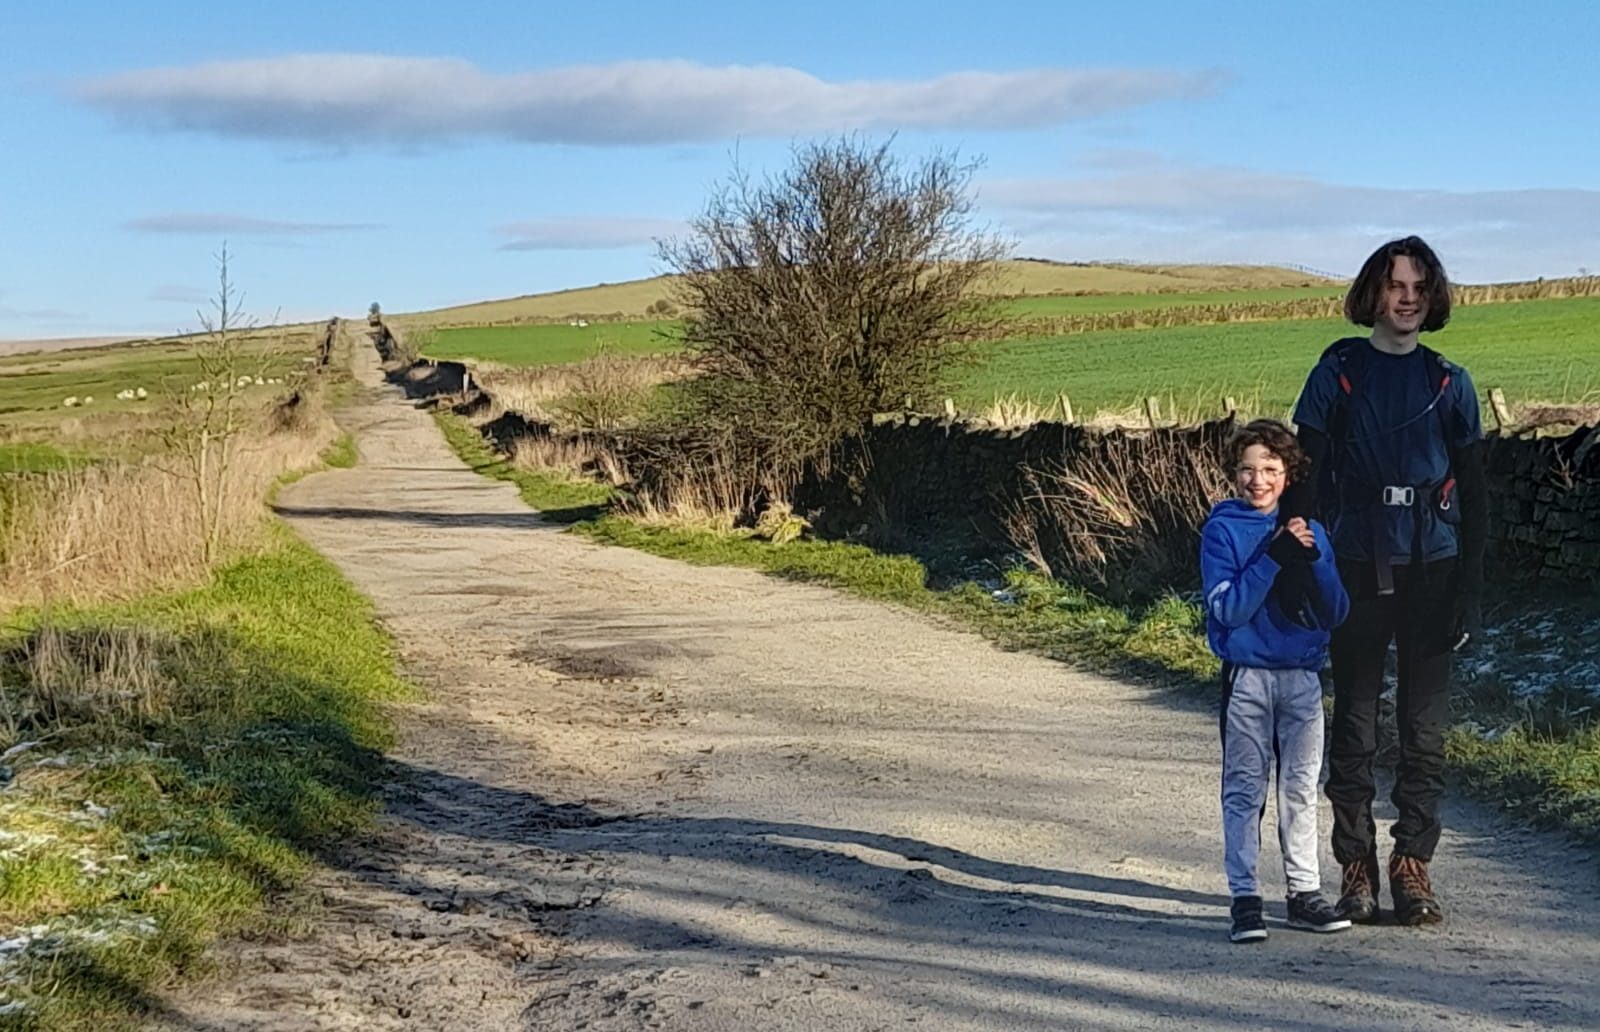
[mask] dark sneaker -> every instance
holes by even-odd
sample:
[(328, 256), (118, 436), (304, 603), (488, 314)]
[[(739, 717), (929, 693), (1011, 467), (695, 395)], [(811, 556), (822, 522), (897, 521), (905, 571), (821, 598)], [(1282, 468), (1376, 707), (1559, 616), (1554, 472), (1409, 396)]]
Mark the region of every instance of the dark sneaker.
[(1426, 860), (1396, 854), (1391, 856), (1388, 867), (1396, 918), (1400, 924), (1412, 926), (1439, 923), (1445, 917), (1432, 889)]
[(1343, 916), (1355, 923), (1366, 924), (1376, 922), (1380, 916), (1377, 898), (1379, 873), (1378, 857), (1374, 851), (1364, 858), (1342, 865), (1341, 896), (1336, 907)]
[(1229, 937), (1231, 942), (1238, 943), (1258, 942), (1267, 939), (1267, 928), (1264, 920), (1262, 899), (1258, 896), (1240, 896), (1234, 898), (1231, 905), (1231, 913), (1232, 923)]
[(1348, 929), (1353, 922), (1315, 891), (1290, 893), (1287, 899), (1287, 922), (1290, 927), (1322, 933), (1335, 932)]

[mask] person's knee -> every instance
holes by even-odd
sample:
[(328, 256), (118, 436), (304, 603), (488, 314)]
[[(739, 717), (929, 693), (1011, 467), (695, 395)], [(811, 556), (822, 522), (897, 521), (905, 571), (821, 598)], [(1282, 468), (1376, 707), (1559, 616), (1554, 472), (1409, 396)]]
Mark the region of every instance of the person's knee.
[(1402, 751), (1407, 757), (1418, 763), (1427, 763), (1438, 767), (1442, 770), (1444, 762), (1445, 734), (1443, 725), (1430, 723), (1413, 723), (1404, 729), (1401, 738)]
[(1266, 797), (1266, 778), (1242, 778), (1225, 785), (1222, 795), (1222, 808), (1225, 814), (1236, 816), (1259, 814)]

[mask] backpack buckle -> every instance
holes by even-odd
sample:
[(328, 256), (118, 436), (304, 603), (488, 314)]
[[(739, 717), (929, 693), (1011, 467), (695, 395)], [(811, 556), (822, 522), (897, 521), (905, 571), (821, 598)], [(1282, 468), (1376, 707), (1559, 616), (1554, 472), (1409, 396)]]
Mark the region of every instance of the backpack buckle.
[(1412, 506), (1415, 501), (1415, 490), (1410, 486), (1396, 486), (1391, 485), (1383, 487), (1383, 504), (1390, 506)]

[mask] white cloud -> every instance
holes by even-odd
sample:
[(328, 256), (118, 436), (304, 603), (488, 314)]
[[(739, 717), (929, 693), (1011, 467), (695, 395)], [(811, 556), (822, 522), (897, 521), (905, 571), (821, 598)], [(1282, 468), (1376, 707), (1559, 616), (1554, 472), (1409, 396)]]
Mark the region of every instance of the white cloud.
[(1431, 242), (1456, 280), (1479, 281), (1570, 275), (1580, 267), (1600, 268), (1600, 190), (1532, 189), (1462, 191), (1358, 186), (1236, 168), (1178, 166), (1147, 154), (1121, 153), (1094, 157), (1081, 176), (1045, 180), (992, 180), (981, 185), (983, 206), (1019, 236), (1023, 252), (1061, 258), (1176, 261), (1293, 262), (1351, 275), (1369, 252), (1386, 239), (1415, 232)]
[(78, 318), (81, 314), (54, 308), (20, 308), (4, 302), (6, 290), (0, 290), (0, 320), (11, 321), (30, 320), (42, 322), (53, 322)]
[(683, 233), (688, 226), (682, 221), (645, 218), (607, 217), (551, 217), (508, 224), (500, 228), (502, 233), (512, 238), (500, 246), (500, 250), (521, 251), (617, 249), (652, 245), (656, 240)]
[(1160, 100), (1202, 97), (1214, 93), (1224, 78), (1220, 73), (1138, 69), (1042, 69), (1004, 73), (969, 71), (920, 80), (825, 81), (798, 69), (772, 66), (707, 66), (684, 60), (634, 61), (507, 74), (488, 73), (461, 59), (395, 57), (371, 54), (303, 54), (127, 72), (83, 81), (73, 91), (81, 100), (142, 126), (235, 136), (333, 143), (370, 142), (401, 144), (474, 137), (591, 145), (680, 143), (745, 136), (778, 136), (860, 129), (1009, 129), (1048, 126), (1120, 112)]
[(162, 302), (175, 302), (191, 305), (202, 304), (210, 300), (212, 295), (199, 288), (173, 284), (163, 284), (153, 289), (147, 296), (147, 300)]
[(137, 218), (124, 223), (122, 228), (145, 233), (217, 236), (221, 235), (256, 236), (306, 235), (370, 230), (380, 228), (376, 224), (356, 223), (318, 223), (281, 220), (222, 213), (176, 212)]
[(25, 309), (0, 304), (0, 320), (30, 320), (44, 322), (55, 322), (80, 318), (82, 313), (53, 308)]

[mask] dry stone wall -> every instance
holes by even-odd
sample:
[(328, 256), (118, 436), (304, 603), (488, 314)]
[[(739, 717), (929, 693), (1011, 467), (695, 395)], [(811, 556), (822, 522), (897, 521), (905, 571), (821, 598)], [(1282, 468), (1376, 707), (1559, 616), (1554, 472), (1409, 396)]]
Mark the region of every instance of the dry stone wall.
[[(1145, 478), (1144, 495), (1129, 500), (1144, 509), (1150, 525), (1127, 539), (1143, 553), (1157, 547), (1171, 558), (1143, 566), (1113, 552), (1109, 558), (1143, 577), (1179, 584), (1194, 571), (1184, 563), (1198, 532), (1198, 498), (1162, 511), (1160, 498), (1173, 484), (1148, 474), (1183, 463), (1191, 472), (1175, 481), (1189, 494), (1221, 488), (1205, 482), (1204, 470), (1216, 470), (1231, 421), (1222, 420), (1193, 427), (1107, 433), (1055, 422), (1007, 430), (912, 414), (882, 417), (805, 476), (794, 495), (794, 505), (823, 537), (860, 539), (889, 550), (925, 553), (933, 551), (992, 557), (1019, 550), (1011, 525), (1018, 506), (1089, 469), (1120, 469), (1131, 479)], [(1490, 491), (1491, 575), (1600, 583), (1600, 426), (1588, 426), (1558, 438), (1492, 434), (1486, 443)], [(572, 438), (615, 456), (611, 470), (637, 482), (665, 483), (649, 465), (676, 453), (636, 433), (572, 434), (509, 412), (483, 428), (504, 449), (518, 436)], [(462, 363), (424, 361), (391, 374), (414, 398), (465, 393), (457, 410), (476, 414), (490, 408), (488, 396), (470, 388), (470, 373)], [(1105, 532), (1067, 526), (1040, 547), (1047, 553), (1081, 545), (1082, 535)], [(1094, 486), (1083, 476), (1082, 490)]]

